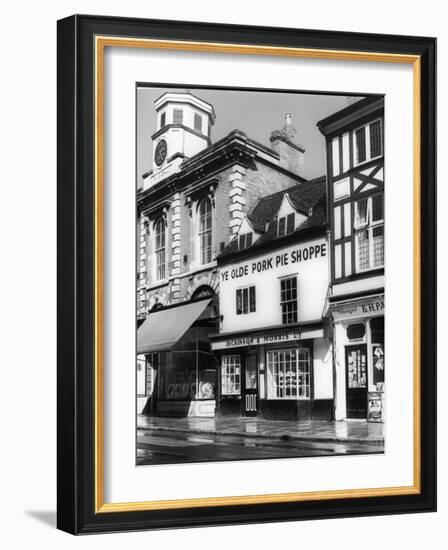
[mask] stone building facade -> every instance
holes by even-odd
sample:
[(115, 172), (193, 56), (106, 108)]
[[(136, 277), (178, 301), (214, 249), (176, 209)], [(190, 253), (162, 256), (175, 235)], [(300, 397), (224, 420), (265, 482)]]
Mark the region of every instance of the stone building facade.
[(212, 143), (212, 128), (216, 120), (213, 106), (190, 93), (167, 92), (155, 101), (157, 127), (153, 135), (153, 167), (143, 178), (143, 187), (137, 194), (138, 253), (137, 268), (137, 318), (139, 327), (137, 335), (137, 411), (168, 416), (211, 416), (215, 415), (217, 384), (217, 360), (211, 349), (209, 335), (217, 332), (220, 318), (218, 295), (219, 285), (217, 257), (238, 233), (243, 219), (259, 199), (267, 195), (303, 184), (306, 180), (303, 175), (304, 149), (299, 145), (290, 117), (286, 118), (284, 128), (271, 133), (271, 147), (260, 144), (239, 130), (235, 130), (216, 142)]
[[(215, 120), (213, 107), (191, 94), (166, 93), (156, 101), (159, 125), (163, 123), (153, 135), (153, 169), (144, 176), (144, 187), (138, 192), (138, 235), (139, 239), (138, 280), (138, 318), (143, 319), (152, 310), (196, 297), (207, 292), (217, 292), (219, 282), (217, 277), (216, 258), (238, 231), (243, 214), (249, 211), (260, 197), (303, 183), (303, 148), (295, 143), (295, 132), (291, 132), (292, 125), (289, 118), (284, 129), (273, 132), (271, 137), (272, 149), (258, 143), (236, 129), (215, 144), (211, 144), (211, 128)], [(199, 137), (199, 116), (202, 120), (203, 138)], [(174, 123), (174, 110), (183, 111), (183, 118), (178, 113)], [(160, 155), (160, 150), (166, 150), (164, 158)], [(165, 118), (161, 118), (160, 111), (165, 111)], [(182, 139), (177, 136), (178, 132), (183, 134)]]

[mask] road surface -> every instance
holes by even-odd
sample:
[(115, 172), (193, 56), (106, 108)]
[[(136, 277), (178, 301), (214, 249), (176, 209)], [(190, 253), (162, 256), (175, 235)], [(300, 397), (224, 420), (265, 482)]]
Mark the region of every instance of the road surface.
[(378, 454), (384, 451), (383, 446), (364, 443), (318, 442), (289, 439), (275, 440), (262, 437), (255, 437), (236, 435), (227, 435), (186, 433), (160, 430), (139, 430), (137, 432), (137, 465), (189, 463), (212, 461), (244, 460), (322, 456), (332, 456), (352, 454)]

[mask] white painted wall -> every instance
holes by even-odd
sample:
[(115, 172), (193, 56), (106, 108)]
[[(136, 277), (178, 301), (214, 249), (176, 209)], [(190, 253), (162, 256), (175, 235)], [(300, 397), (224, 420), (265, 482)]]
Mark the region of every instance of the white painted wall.
[(332, 354), (332, 349), (331, 342), (324, 338), (318, 338), (313, 340), (313, 353), (314, 395), (314, 399), (333, 399), (333, 377)]
[[(286, 247), (281, 247), (274, 251), (257, 256), (250, 259), (223, 266), (220, 270), (220, 310), (223, 316), (222, 332), (232, 332), (240, 330), (249, 330), (282, 324), (280, 300), (280, 278), (290, 276), (297, 275), (298, 285), (298, 322), (304, 322), (321, 320), (329, 283), (328, 270), (329, 253), (326, 238), (321, 238)], [(248, 285), (256, 285), (256, 311), (252, 313), (236, 315), (236, 290)], [(299, 252), (303, 253), (312, 247), (320, 247), (321, 253), (316, 257), (306, 261), (292, 262), (293, 255)], [(256, 267), (261, 263), (272, 261), (272, 268), (259, 272)], [(288, 258), (288, 264), (279, 262), (279, 258)]]

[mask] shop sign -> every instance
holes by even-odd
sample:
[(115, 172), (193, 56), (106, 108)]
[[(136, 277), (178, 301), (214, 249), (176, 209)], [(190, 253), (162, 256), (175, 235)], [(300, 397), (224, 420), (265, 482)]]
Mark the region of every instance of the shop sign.
[(384, 310), (385, 306), (384, 301), (384, 295), (366, 300), (360, 301), (337, 305), (331, 306), (331, 310), (334, 320), (339, 320), (356, 319), (366, 317), (372, 317), (372, 316), (384, 314)]
[(323, 241), (315, 244), (299, 247), (282, 253), (269, 256), (263, 259), (245, 263), (236, 267), (221, 270), (221, 282), (223, 282), (255, 275), (256, 274), (281, 268), (286, 266), (298, 264), (315, 260), (327, 256), (327, 243)]
[[(266, 333), (241, 335), (212, 343), (212, 350), (227, 349), (256, 345), (263, 345), (279, 343), (284, 343), (296, 341), (300, 341), (304, 337), (304, 333), (299, 330), (294, 331), (273, 333)], [(306, 330), (306, 339), (322, 337), (323, 335), (323, 329), (317, 329), (313, 331)]]

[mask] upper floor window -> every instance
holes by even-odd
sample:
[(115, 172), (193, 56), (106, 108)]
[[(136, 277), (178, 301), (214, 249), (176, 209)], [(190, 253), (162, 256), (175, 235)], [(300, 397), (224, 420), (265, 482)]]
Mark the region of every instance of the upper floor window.
[(382, 155), (382, 135), (381, 120), (376, 120), (359, 128), (354, 132), (355, 140), (355, 163), (356, 165), (376, 158)]
[(237, 315), (251, 313), (256, 311), (256, 299), (255, 286), (251, 286), (242, 288), (236, 290), (236, 311)]
[(384, 264), (384, 226), (383, 203), (383, 195), (379, 194), (371, 197), (361, 199), (355, 202), (355, 234), (356, 266), (357, 272), (382, 267)]
[(212, 205), (209, 198), (205, 197), (199, 204), (198, 210), (199, 222), (199, 234), (198, 232), (199, 239), (200, 261), (201, 264), (206, 264), (211, 262), (212, 258)]
[(159, 218), (156, 222), (154, 230), (155, 232), (155, 272), (156, 280), (161, 280), (165, 278), (166, 274), (166, 233), (165, 222), (163, 218)]
[(286, 216), (279, 218), (278, 223), (278, 237), (289, 234), (294, 232), (295, 226), (295, 216), (294, 211)]
[(297, 322), (298, 309), (297, 302), (297, 276), (290, 277), (281, 279), (281, 292), (280, 301), (282, 312), (282, 324), (288, 324)]
[(166, 123), (166, 112), (164, 112), (161, 114), (160, 121), (160, 128), (161, 128), (165, 127)]
[(182, 124), (183, 122), (183, 110), (181, 109), (174, 109), (173, 112), (173, 124)]
[(252, 244), (252, 234), (251, 232), (239, 235), (238, 240), (238, 246), (239, 250), (242, 250), (251, 246)]
[(200, 114), (196, 113), (194, 115), (194, 129), (200, 132), (202, 132), (202, 118)]

